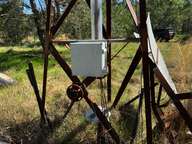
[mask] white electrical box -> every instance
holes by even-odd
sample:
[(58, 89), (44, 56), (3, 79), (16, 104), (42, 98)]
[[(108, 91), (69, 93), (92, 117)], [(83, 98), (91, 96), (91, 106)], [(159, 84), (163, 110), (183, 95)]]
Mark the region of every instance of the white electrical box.
[(72, 74), (75, 75), (84, 76), (97, 77), (101, 77), (107, 74), (107, 47), (106, 42), (74, 42), (76, 43), (71, 43), (72, 59)]

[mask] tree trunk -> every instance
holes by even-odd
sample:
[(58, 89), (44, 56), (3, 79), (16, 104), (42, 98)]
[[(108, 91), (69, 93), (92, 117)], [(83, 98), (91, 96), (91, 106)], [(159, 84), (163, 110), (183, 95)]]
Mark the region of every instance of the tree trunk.
[(44, 49), (45, 45), (45, 31), (42, 27), (41, 21), (40, 21), (42, 17), (41, 17), (40, 13), (37, 9), (35, 2), (34, 1), (36, 0), (30, 0), (30, 3), (33, 14), (35, 25), (37, 29), (37, 33), (41, 44)]

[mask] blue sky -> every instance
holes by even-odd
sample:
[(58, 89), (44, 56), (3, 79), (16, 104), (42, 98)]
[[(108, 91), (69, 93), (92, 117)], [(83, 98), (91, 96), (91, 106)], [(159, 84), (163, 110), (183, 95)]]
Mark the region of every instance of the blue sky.
[[(41, 9), (40, 5), (42, 5), (43, 8), (45, 8), (45, 5), (44, 0), (35, 0), (36, 3), (38, 8)], [(31, 9), (27, 8), (24, 8), (24, 13), (27, 14), (31, 14), (32, 13)], [(29, 0), (23, 0), (24, 2), (25, 3), (30, 6)], [(121, 3), (125, 0), (116, 0), (117, 3)], [(140, 0), (132, 0), (132, 1), (134, 4)]]
[[(42, 5), (43, 8), (45, 8), (45, 5), (44, 0), (35, 0), (36, 3), (38, 8), (41, 9), (40, 5)], [(32, 12), (31, 9), (27, 8), (24, 7), (24, 13), (29, 14), (33, 13)], [(25, 3), (30, 6), (29, 0), (23, 0), (24, 2)]]

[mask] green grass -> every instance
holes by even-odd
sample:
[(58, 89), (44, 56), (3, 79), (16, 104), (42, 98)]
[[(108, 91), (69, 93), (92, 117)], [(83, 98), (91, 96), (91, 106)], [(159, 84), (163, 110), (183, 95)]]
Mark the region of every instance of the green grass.
[[(85, 120), (84, 113), (88, 108), (88, 104), (83, 100), (75, 104), (65, 121), (58, 126), (53, 132), (46, 130), (42, 131), (39, 127), (39, 113), (34, 93), (32, 89), (26, 74), (27, 64), (31, 61), (34, 66), (36, 76), (40, 91), (42, 86), (43, 66), (43, 59), (41, 47), (35, 47), (31, 48), (23, 46), (21, 47), (0, 47), (0, 72), (7, 74), (18, 81), (15, 85), (4, 87), (0, 87), (0, 133), (11, 136), (18, 144), (21, 140), (25, 143), (29, 143), (36, 142), (40, 139), (42, 143), (50, 142), (55, 143), (71, 144), (91, 142), (94, 143), (96, 138), (96, 125), (90, 123)], [(46, 106), (49, 115), (52, 120), (62, 116), (70, 102), (66, 95), (66, 89), (71, 83), (58, 64), (51, 55), (49, 61), (48, 80), (47, 91)], [(139, 65), (123, 96), (117, 109), (112, 111), (112, 115), (110, 119), (111, 123), (121, 137), (127, 140), (130, 138), (131, 127), (134, 123), (134, 119), (137, 103), (125, 109), (126, 113), (119, 112), (118, 108), (120, 108), (127, 101), (139, 93), (141, 81), (140, 82), (141, 69), (141, 65)], [(169, 43), (159, 43), (159, 47), (160, 47), (173, 77), (181, 92), (184, 88), (180, 88), (181, 83), (178, 79), (179, 68), (176, 64), (177, 64), (183, 67), (182, 63), (177, 63), (182, 60), (185, 61), (185, 68), (182, 69), (187, 77), (192, 71), (189, 67), (192, 61), (181, 59), (175, 56), (179, 47), (182, 47), (182, 51), (186, 57), (191, 58), (192, 54), (185, 52), (191, 50), (186, 46), (181, 45), (174, 41)], [(112, 93), (114, 98), (126, 73), (130, 63), (137, 49), (138, 45), (137, 43), (130, 43), (112, 62), (112, 86), (113, 84)], [(89, 92), (89, 98), (98, 103), (100, 103), (100, 94), (97, 80), (88, 88)], [(70, 50), (60, 46), (56, 47), (64, 58), (70, 63)], [(112, 50), (112, 56), (123, 46), (120, 44), (114, 44)], [(173, 73), (176, 69), (178, 73)], [(187, 88), (190, 88), (189, 83)]]

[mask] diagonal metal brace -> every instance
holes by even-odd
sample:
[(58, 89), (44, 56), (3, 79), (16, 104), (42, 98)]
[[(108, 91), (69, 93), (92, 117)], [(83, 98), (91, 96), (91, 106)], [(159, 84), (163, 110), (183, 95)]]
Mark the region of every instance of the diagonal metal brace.
[(71, 0), (66, 9), (62, 15), (58, 20), (56, 23), (56, 24), (53, 25), (51, 29), (52, 35), (54, 36), (58, 30), (59, 28), (62, 24), (65, 19), (68, 15), (75, 4), (77, 0)]
[(124, 91), (127, 86), (127, 85), (129, 82), (136, 68), (140, 61), (142, 56), (141, 52), (141, 48), (139, 47), (135, 55), (129, 68), (123, 81), (116, 96), (114, 101), (112, 105), (112, 107), (116, 107), (116, 106), (118, 103)]
[(44, 113), (45, 109), (43, 108), (42, 101), (40, 96), (38, 87), (34, 72), (33, 66), (32, 63), (29, 63), (28, 66), (29, 67), (26, 71), (31, 84), (33, 88), (34, 92), (35, 93), (38, 104), (39, 109), (41, 117), (41, 119), (44, 123), (46, 121)]
[[(88, 93), (85, 87), (83, 86), (85, 85), (82, 85), (83, 91), (84, 89), (84, 93), (83, 97), (86, 101), (92, 110), (94, 111), (98, 118), (101, 122), (107, 131), (108, 131), (112, 138), (116, 143), (120, 143), (120, 139), (118, 135), (105, 116), (98, 107), (97, 104), (92, 102), (88, 97)], [(56, 60), (60, 65), (65, 72), (74, 84), (75, 83), (80, 83), (81, 85), (81, 82), (77, 76), (72, 76), (72, 72), (70, 67), (69, 66), (65, 61), (60, 55), (54, 46), (55, 45), (50, 44), (50, 51), (52, 55), (53, 55)]]
[(184, 120), (191, 132), (192, 132), (192, 119), (191, 117), (180, 101), (179, 98), (172, 89), (163, 76), (160, 71), (156, 68), (154, 71), (154, 72), (156, 75), (156, 76), (163, 86), (163, 87), (169, 96), (172, 100), (174, 104), (178, 110), (180, 114)]
[(52, 53), (52, 55), (62, 68), (67, 75), (71, 80), (73, 83), (81, 83), (77, 76), (73, 76), (72, 73), (72, 71), (70, 67), (61, 56), (52, 43), (51, 45), (50, 43), (50, 50), (49, 48), (51, 55)]
[(175, 95), (181, 100), (188, 99), (192, 99), (192, 92), (187, 92), (189, 93), (181, 93)]
[(133, 20), (135, 24), (136, 27), (140, 26), (139, 25), (139, 23), (136, 13), (133, 8), (132, 4), (130, 0), (126, 0), (127, 5), (130, 12)]

